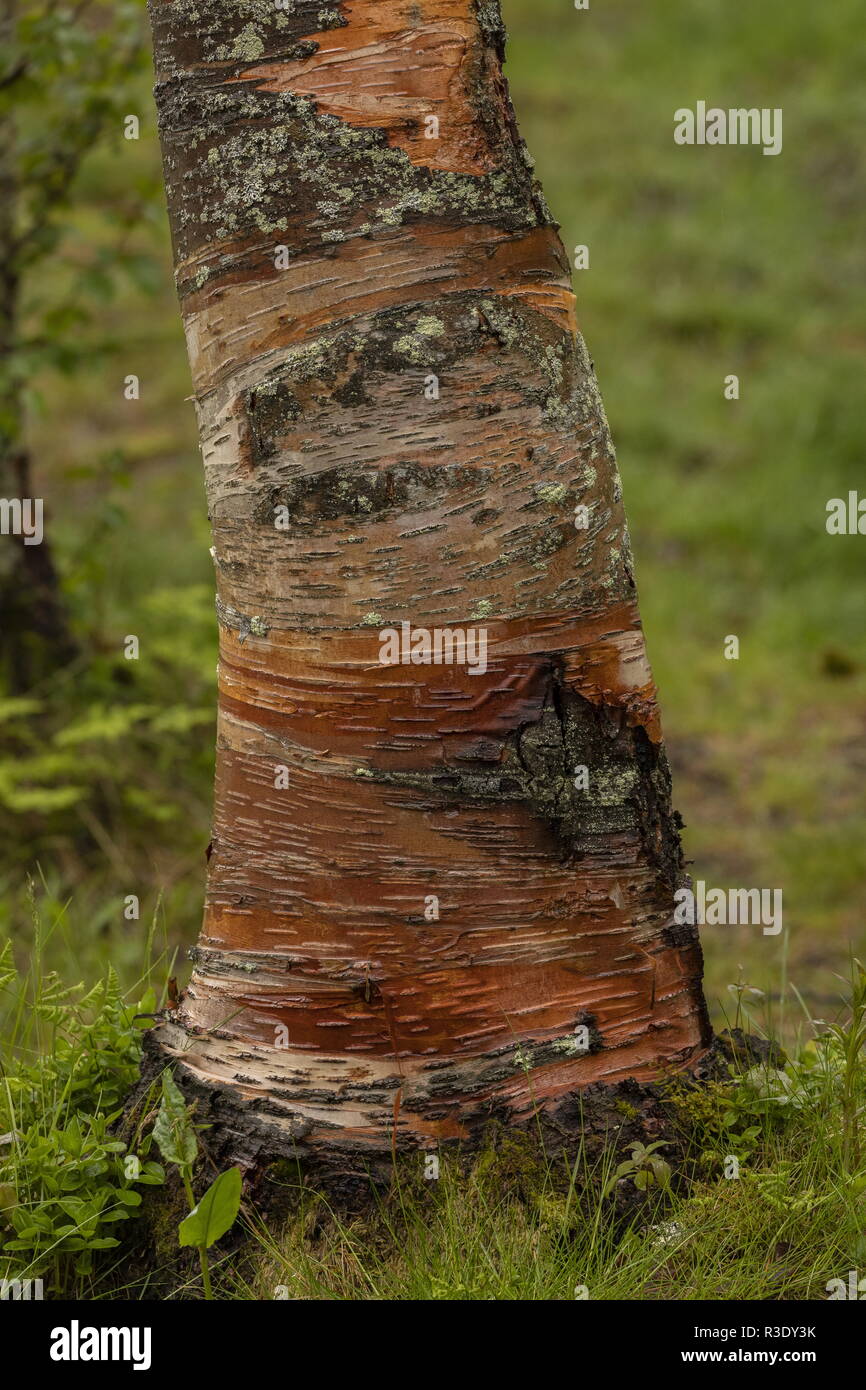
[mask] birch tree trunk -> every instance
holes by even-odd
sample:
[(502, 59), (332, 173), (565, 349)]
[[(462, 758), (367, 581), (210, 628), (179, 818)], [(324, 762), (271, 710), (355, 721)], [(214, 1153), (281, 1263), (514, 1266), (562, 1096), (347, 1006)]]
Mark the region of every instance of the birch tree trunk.
[(568, 263), (515, 122), (502, 73), (504, 30), (492, 0), (287, 0), (150, 0), (167, 193), (213, 530), (220, 633), (218, 763), (206, 911), (191, 982), (177, 1009), (151, 1032), (151, 1048), (211, 1103), (238, 1150), (250, 1140), (271, 1152), (379, 1152), (469, 1135), (494, 1108), (519, 1122), (539, 1107), (552, 1112), (590, 1083), (649, 1079), (696, 1062), (709, 1043), (696, 929), (673, 925), (673, 891), (686, 881), (656, 703), (644, 649), (615, 457), (592, 366), (576, 327)]

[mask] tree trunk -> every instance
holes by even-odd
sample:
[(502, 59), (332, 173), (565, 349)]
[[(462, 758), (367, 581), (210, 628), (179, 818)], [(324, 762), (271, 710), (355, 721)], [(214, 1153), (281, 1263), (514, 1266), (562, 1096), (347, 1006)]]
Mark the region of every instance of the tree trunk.
[(181, 1080), (213, 1098), (239, 1152), (252, 1127), (271, 1152), (379, 1152), (466, 1136), (495, 1108), (519, 1121), (593, 1083), (651, 1079), (697, 1062), (710, 1041), (695, 928), (673, 925), (673, 895), (685, 876), (652, 680), (645, 656), (615, 457), (592, 366), (576, 327), (568, 263), (516, 125), (501, 69), (505, 31), (492, 0), (343, 0), (343, 4), (150, 0), (166, 185), (213, 527), (220, 633), (218, 764), (206, 912), (191, 982), (178, 1008), (152, 1032), (151, 1050), (182, 1062)]
[[(50, 545), (44, 535), (39, 544), (25, 544), (25, 538), (7, 525), (0, 535), (0, 688), (16, 693), (28, 690), (74, 659), (78, 650), (68, 625)], [(19, 193), (16, 160), (17, 139), (12, 102), (8, 97), (0, 108), (0, 499), (7, 502), (34, 499), (29, 455), (24, 446), (24, 415), (18, 365), (14, 359), (20, 332), (20, 292), (16, 217)], [(12, 52), (18, 9), (12, 0), (0, 0), (0, 51)]]

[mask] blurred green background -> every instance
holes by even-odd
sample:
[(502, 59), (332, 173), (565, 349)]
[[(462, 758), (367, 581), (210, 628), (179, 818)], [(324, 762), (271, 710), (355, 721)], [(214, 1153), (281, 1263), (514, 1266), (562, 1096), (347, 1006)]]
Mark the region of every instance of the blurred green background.
[[(568, 249), (587, 243), (591, 266), (575, 274), (580, 324), (595, 363), (619, 455), (649, 649), (656, 676), (692, 872), (711, 886), (783, 888), (785, 932), (770, 938), (754, 927), (704, 927), (707, 990), (716, 1021), (731, 1005), (730, 984), (745, 979), (777, 1005), (790, 978), (818, 1014), (833, 1001), (851, 948), (863, 954), (866, 916), (866, 651), (863, 537), (826, 534), (826, 500), (865, 486), (862, 419), (866, 298), (862, 6), (854, 0), (773, 0), (751, 7), (710, 0), (667, 0), (662, 7), (607, 0), (577, 12), (569, 0), (504, 0), (510, 39), (506, 69), (520, 123)], [(206, 508), (184, 343), (174, 294), (149, 75), (142, 66), (118, 100), (142, 121), (139, 141), (125, 141), (119, 118), (83, 164), (60, 244), (26, 286), (27, 313), (88, 302), (90, 314), (53, 318), (58, 339), (74, 337), (75, 353), (40, 362), (28, 384), (28, 444), (83, 658), (21, 700), (0, 699), (0, 861), (3, 925), (25, 950), (36, 912), (49, 931), (48, 956), (68, 979), (96, 974), (111, 959), (126, 982), (140, 972), (146, 934), (182, 952), (198, 934), (209, 828), (217, 646)], [(680, 148), (673, 143), (673, 112), (696, 104), (784, 108), (784, 149), (775, 159), (755, 147)], [(140, 661), (122, 659), (126, 634), (140, 637)], [(724, 399), (724, 377), (739, 375), (740, 400)], [(723, 658), (726, 635), (740, 637), (739, 661)], [(140, 400), (124, 399), (124, 378), (140, 377)], [(139, 896), (140, 919), (124, 918), (124, 898)]]

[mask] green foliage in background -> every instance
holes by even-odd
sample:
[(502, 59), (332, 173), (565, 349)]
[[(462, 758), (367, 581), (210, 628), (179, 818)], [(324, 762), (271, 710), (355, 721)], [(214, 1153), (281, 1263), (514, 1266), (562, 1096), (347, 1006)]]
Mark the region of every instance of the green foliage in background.
[[(143, 218), (156, 215), (159, 183), (152, 175), (130, 178), (123, 189), (104, 189), (99, 212), (109, 233), (71, 243), (68, 234), (76, 216), (81, 166), (110, 128), (120, 134), (131, 81), (149, 62), (143, 6), (131, 0), (87, 0), (73, 5), (44, 0), (18, 0), (6, 8), (0, 27), (0, 180), (3, 198), (0, 239), (4, 269), (3, 352), (0, 362), (0, 438), (19, 433), (19, 407), (44, 408), (38, 376), (50, 367), (69, 374), (93, 361), (94, 341), (86, 343), (79, 337), (83, 326), (98, 320), (100, 307), (117, 292), (119, 276), (152, 290), (158, 275), (155, 258), (141, 249), (130, 235)], [(17, 285), (11, 304), (5, 302), (6, 286)], [(54, 273), (43, 277), (44, 263), (51, 261)], [(9, 310), (16, 316), (10, 325), (4, 318)]]
[[(195, 762), (198, 749), (204, 746), (203, 769), (209, 771), (214, 719), (214, 692), (202, 669), (212, 641), (213, 593), (202, 585), (176, 590), (156, 590), (142, 600), (142, 674), (137, 676), (121, 653), (57, 680), (75, 688), (76, 703), (61, 712), (51, 695), (0, 699), (0, 720), (4, 753), (0, 760), (0, 826), (10, 826), (10, 847), (23, 839), (28, 860), (48, 840), (70, 830), (70, 812), (85, 803), (111, 823), (123, 819), (127, 828), (145, 835), (150, 824), (178, 820), (183, 810), (165, 795), (165, 780), (179, 755)], [(89, 700), (81, 699), (82, 685), (89, 691)], [(6, 813), (15, 818), (16, 835)]]

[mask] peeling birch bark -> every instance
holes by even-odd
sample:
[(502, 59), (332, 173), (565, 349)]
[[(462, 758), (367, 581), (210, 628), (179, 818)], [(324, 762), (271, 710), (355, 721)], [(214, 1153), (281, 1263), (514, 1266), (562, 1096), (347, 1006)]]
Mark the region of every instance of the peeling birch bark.
[[(576, 328), (568, 263), (516, 125), (502, 73), (504, 30), (491, 0), (295, 0), (279, 10), (271, 0), (150, 0), (167, 193), (213, 530), (220, 633), (218, 765), (206, 912), (192, 979), (178, 1009), (151, 1034), (151, 1049), (182, 1064), (181, 1075), (254, 1115), (276, 1151), (380, 1152), (465, 1136), (494, 1107), (519, 1121), (595, 1083), (644, 1082), (699, 1062), (710, 1042), (696, 929), (673, 924), (673, 892), (686, 881), (656, 703), (639, 617), (615, 457), (591, 362)], [(484, 632), (487, 666), (381, 663), (382, 631)]]

